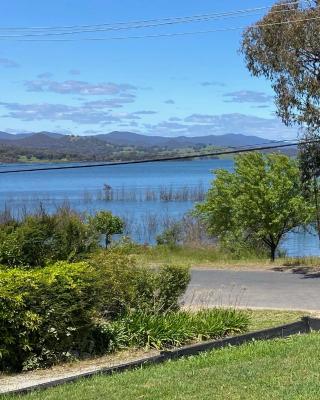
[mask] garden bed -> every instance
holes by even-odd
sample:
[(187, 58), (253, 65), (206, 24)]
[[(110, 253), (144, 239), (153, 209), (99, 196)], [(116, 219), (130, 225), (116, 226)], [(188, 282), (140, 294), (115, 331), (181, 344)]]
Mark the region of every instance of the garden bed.
[[(96, 374), (100, 371), (107, 371), (111, 368), (116, 368), (137, 362), (142, 364), (146, 361), (160, 356), (160, 352), (156, 350), (134, 349), (121, 351), (98, 358), (92, 358), (85, 360), (55, 366), (48, 369), (37, 370), (18, 374), (6, 375), (0, 375), (0, 393), (11, 391), (21, 390), (36, 386), (42, 387), (58, 384), (68, 380), (77, 379), (77, 376), (91, 376)], [(294, 312), (265, 311), (247, 310), (251, 318), (249, 328), (250, 331), (268, 327), (270, 328), (274, 327), (285, 320), (290, 323), (296, 321), (302, 313)], [(197, 346), (201, 349), (202, 343)], [(278, 334), (275, 330), (272, 334)]]

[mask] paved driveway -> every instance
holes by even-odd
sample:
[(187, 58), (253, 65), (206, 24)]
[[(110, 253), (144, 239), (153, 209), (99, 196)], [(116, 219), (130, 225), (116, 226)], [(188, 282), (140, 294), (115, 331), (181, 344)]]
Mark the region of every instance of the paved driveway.
[(210, 306), (233, 306), (253, 308), (265, 308), (320, 311), (320, 277), (311, 277), (301, 274), (296, 274), (289, 272), (255, 271), (213, 270), (211, 269), (193, 269), (191, 282), (184, 299), (186, 305), (201, 306), (201, 305)]

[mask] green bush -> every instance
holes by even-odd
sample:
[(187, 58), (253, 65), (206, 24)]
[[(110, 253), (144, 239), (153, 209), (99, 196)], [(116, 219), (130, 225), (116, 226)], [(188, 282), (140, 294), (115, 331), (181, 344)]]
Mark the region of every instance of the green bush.
[(171, 310), (177, 310), (179, 307), (178, 300), (184, 293), (189, 283), (190, 279), (190, 274), (188, 268), (174, 265), (163, 265), (157, 272), (155, 282), (155, 289), (157, 294), (156, 298), (159, 309), (164, 311)]
[(149, 315), (164, 313), (169, 310), (177, 309), (179, 298), (186, 288), (189, 280), (188, 271), (178, 267), (165, 266), (158, 270), (150, 270), (138, 267), (131, 256), (102, 251), (87, 262), (72, 263), (61, 262), (42, 268), (26, 269), (20, 268), (0, 269), (0, 370), (19, 370), (48, 365), (75, 356), (109, 351), (119, 339), (120, 332), (110, 331), (106, 334), (105, 325), (100, 321), (109, 321), (109, 323), (133, 312), (145, 313)]
[(67, 209), (62, 208), (52, 215), (47, 214), (42, 210), (40, 214), (26, 216), (22, 221), (15, 221), (15, 223), (3, 224), (0, 236), (0, 263), (12, 267), (22, 266), (25, 267), (44, 266), (46, 263), (61, 260), (73, 261), (78, 257), (89, 252), (98, 246), (98, 235), (90, 224), (87, 224), (80, 215)]
[(182, 223), (180, 222), (174, 222), (170, 227), (166, 229), (160, 234), (156, 237), (156, 241), (158, 245), (166, 245), (172, 247), (178, 246), (182, 242), (183, 236), (183, 230)]
[(60, 263), (38, 270), (24, 270), (18, 269), (0, 270), (0, 370), (18, 370), (31, 368), (40, 365), (49, 365), (57, 360), (66, 359), (73, 354), (94, 351), (94, 343), (92, 338), (93, 322), (100, 304), (100, 293), (99, 280), (95, 270), (83, 262), (74, 264)]
[(135, 258), (120, 251), (114, 250), (112, 251), (102, 251), (91, 257), (88, 261), (93, 268), (101, 274), (101, 282), (103, 282), (104, 288), (103, 300), (105, 309), (104, 310), (105, 315), (111, 318), (115, 318), (127, 312), (132, 309), (146, 310), (156, 312), (164, 312), (170, 309), (174, 310), (178, 308), (178, 302), (180, 297), (186, 289), (190, 279), (189, 270), (180, 266), (165, 265), (157, 269), (151, 270), (147, 268), (137, 266)]
[(53, 215), (54, 227), (52, 238), (51, 253), (51, 259), (56, 260), (65, 260), (72, 261), (83, 255), (84, 255), (98, 248), (99, 234), (91, 224), (87, 222), (83, 216), (75, 212), (61, 208), (59, 212)]
[(111, 250), (115, 251), (120, 254), (134, 255), (144, 253), (150, 247), (146, 244), (140, 244), (136, 242), (133, 241), (130, 236), (121, 236), (121, 238), (117, 241), (113, 242), (110, 247)]
[(16, 371), (30, 369), (88, 355), (95, 355), (126, 347), (145, 347), (160, 348), (187, 343), (192, 341), (217, 337), (230, 333), (242, 331), (247, 327), (248, 317), (242, 312), (223, 310), (209, 310), (192, 313), (178, 310), (178, 299), (183, 293), (189, 281), (189, 272), (181, 267), (167, 266), (153, 270), (142, 268), (137, 265), (133, 257), (113, 251), (102, 251), (87, 261), (75, 263), (59, 262), (43, 268), (25, 269), (18, 268), (0, 269), (0, 371)]

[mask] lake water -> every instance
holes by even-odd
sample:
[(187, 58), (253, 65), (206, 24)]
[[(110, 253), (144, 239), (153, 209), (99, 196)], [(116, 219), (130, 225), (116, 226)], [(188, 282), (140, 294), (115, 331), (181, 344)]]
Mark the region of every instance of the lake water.
[[(0, 174), (0, 206), (2, 210), (6, 206), (15, 210), (32, 209), (41, 201), (48, 209), (52, 209), (67, 200), (71, 203), (72, 207), (80, 211), (86, 211), (90, 213), (102, 209), (108, 209), (125, 219), (131, 227), (130, 233), (137, 240), (143, 242), (153, 242), (155, 225), (158, 231), (170, 221), (177, 219), (193, 207), (194, 200), (166, 201), (152, 200), (152, 197), (145, 201), (146, 193), (153, 193), (161, 191), (164, 187), (174, 191), (182, 191), (186, 187), (196, 190), (206, 190), (214, 176), (212, 171), (218, 168), (223, 168), (231, 171), (233, 167), (233, 160), (201, 160), (138, 164), (66, 170), (31, 172), (11, 174)], [(289, 256), (320, 255), (319, 243), (316, 235), (303, 233), (289, 233), (282, 246)], [(118, 199), (108, 201), (103, 199), (103, 191), (104, 185), (109, 185), (117, 193)], [(24, 164), (1, 164), (0, 170), (16, 169), (25, 168)], [(48, 164), (36, 164), (31, 166), (35, 168)]]

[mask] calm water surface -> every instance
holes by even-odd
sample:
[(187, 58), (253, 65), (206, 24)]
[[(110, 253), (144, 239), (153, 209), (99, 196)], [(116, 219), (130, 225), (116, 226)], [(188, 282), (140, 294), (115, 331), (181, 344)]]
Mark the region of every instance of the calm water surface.
[[(6, 205), (18, 211), (23, 207), (31, 209), (41, 202), (51, 209), (67, 200), (78, 210), (91, 212), (101, 209), (108, 209), (130, 221), (132, 225), (137, 227), (132, 233), (136, 240), (153, 242), (154, 238), (151, 227), (142, 226), (141, 221), (149, 220), (148, 224), (155, 224), (159, 219), (164, 221), (178, 218), (193, 207), (192, 201), (171, 201), (167, 202), (153, 201), (139, 201), (139, 193), (143, 193), (147, 190), (159, 191), (161, 186), (171, 187), (176, 190), (185, 186), (192, 187), (203, 186), (206, 190), (214, 176), (213, 170), (223, 168), (231, 171), (233, 167), (233, 160), (207, 160), (180, 161), (156, 163), (65, 170), (31, 172), (12, 174), (0, 174), (0, 206), (2, 210)], [(281, 246), (291, 256), (320, 255), (319, 244), (316, 235), (301, 233), (290, 233)], [(113, 189), (131, 191), (136, 192), (136, 198), (125, 201), (106, 201), (101, 198), (102, 189), (105, 184), (110, 185)], [(0, 170), (16, 169), (25, 168), (24, 164), (1, 164)], [(27, 165), (36, 168), (47, 164)]]

